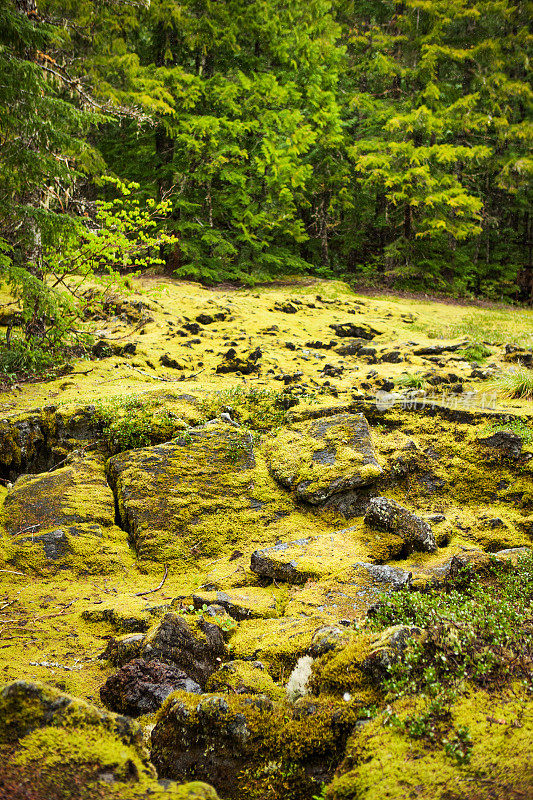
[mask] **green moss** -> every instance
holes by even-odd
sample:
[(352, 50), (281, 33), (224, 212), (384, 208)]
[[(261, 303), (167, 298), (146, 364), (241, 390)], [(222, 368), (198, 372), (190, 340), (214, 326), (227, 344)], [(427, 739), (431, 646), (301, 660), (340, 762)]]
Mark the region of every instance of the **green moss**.
[[(326, 792), (326, 800), (399, 800), (414, 793), (423, 800), (447, 800), (451, 797), (473, 797), (485, 800), (495, 797), (512, 797), (529, 796), (533, 787), (533, 774), (529, 758), (530, 744), (533, 734), (533, 716), (522, 687), (515, 685), (512, 689), (491, 693), (476, 689), (452, 707), (450, 725), (455, 731), (467, 727), (473, 741), (469, 763), (459, 768), (442, 749), (436, 749), (419, 740), (407, 739), (392, 726), (384, 726), (384, 716), (378, 717), (353, 736), (348, 746), (345, 760)], [(402, 713), (413, 712), (416, 701), (404, 701), (394, 709)]]
[(225, 664), (210, 677), (206, 685), (206, 691), (215, 693), (222, 692), (233, 694), (263, 694), (272, 699), (281, 699), (284, 695), (284, 689), (276, 684), (263, 666), (257, 662), (241, 661), (230, 661)]

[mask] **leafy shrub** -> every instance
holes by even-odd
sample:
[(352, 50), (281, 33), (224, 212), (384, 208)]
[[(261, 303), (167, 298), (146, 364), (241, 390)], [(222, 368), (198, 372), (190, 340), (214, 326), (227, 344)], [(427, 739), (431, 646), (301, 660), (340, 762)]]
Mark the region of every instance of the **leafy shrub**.
[(422, 708), (401, 718), (390, 706), (387, 721), (414, 738), (423, 737), (443, 747), (447, 753), (461, 763), (468, 761), (471, 742), (467, 729), (448, 730), (452, 705), (471, 683), (486, 686), (511, 676), (524, 677), (531, 685), (532, 677), (527, 668), (533, 648), (533, 630), (530, 623), (533, 612), (533, 553), (520, 560), (517, 570), (509, 571), (508, 566), (494, 562), (486, 577), (473, 576), (466, 570), (445, 592), (434, 590), (424, 593), (401, 591), (384, 599), (371, 624), (378, 628), (401, 624), (415, 625), (425, 629), (427, 635), (423, 641), (413, 641), (402, 659), (392, 665), (385, 686), (389, 701), (413, 695), (422, 701)]
[(491, 422), (484, 427), (481, 432), (483, 436), (488, 436), (501, 431), (510, 431), (522, 437), (525, 443), (529, 444), (533, 442), (533, 428), (523, 421), (521, 420), (515, 419), (507, 422)]
[(169, 440), (183, 425), (171, 412), (157, 409), (157, 417), (154, 409), (146, 404), (146, 399), (141, 396), (124, 395), (96, 402), (96, 414), (101, 423), (101, 430), (102, 436), (107, 446), (112, 453), (117, 453), (125, 450), (144, 447)]

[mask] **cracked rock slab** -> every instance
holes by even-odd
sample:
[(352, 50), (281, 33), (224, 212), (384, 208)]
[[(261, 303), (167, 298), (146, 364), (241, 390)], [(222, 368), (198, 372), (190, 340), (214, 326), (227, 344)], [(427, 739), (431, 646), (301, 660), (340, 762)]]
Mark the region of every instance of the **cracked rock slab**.
[(400, 568), (368, 563), (356, 563), (346, 570), (330, 579), (316, 583), (309, 582), (303, 589), (294, 592), (286, 608), (286, 614), (290, 616), (313, 616), (322, 615), (325, 620), (354, 620), (361, 621), (380, 603), (383, 597), (403, 588), (409, 588), (411, 583), (411, 572)]
[(251, 558), (251, 570), (261, 576), (294, 584), (303, 584), (310, 579), (314, 580), (338, 571), (344, 567), (347, 561), (365, 557), (367, 552), (362, 542), (354, 535), (358, 528), (352, 527), (321, 536), (309, 537), (283, 543), (279, 543), (271, 547), (253, 552)]
[(278, 482), (294, 491), (298, 499), (313, 505), (320, 505), (333, 496), (373, 483), (382, 473), (382, 469), (376, 457), (368, 424), (363, 415), (342, 413), (320, 419), (305, 421), (280, 430), (268, 443), (268, 462), (271, 473)]

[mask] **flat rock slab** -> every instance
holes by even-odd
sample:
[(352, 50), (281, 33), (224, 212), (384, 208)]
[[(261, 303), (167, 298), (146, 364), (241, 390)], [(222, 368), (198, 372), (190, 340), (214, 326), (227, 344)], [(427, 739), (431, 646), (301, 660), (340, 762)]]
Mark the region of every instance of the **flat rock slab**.
[(97, 458), (88, 457), (54, 471), (33, 475), (23, 475), (15, 483), (6, 498), (3, 507), (2, 526), (7, 542), (7, 556), (10, 563), (33, 570), (43, 568), (58, 569), (64, 567), (73, 568), (79, 572), (110, 572), (132, 561), (125, 532), (115, 526), (115, 507), (113, 493), (107, 483), (103, 461)]
[(277, 544), (269, 548), (253, 551), (251, 558), (251, 570), (257, 574), (275, 580), (298, 584), (303, 584), (310, 579), (316, 580), (339, 571), (348, 563), (366, 557), (368, 550), (366, 546), (357, 535), (358, 528), (352, 527), (321, 536), (307, 537), (289, 542)]
[(385, 565), (377, 565), (368, 563), (358, 563), (336, 576), (328, 580), (316, 583), (310, 583), (300, 590), (294, 593), (284, 612), (290, 617), (322, 615), (331, 622), (343, 619), (360, 621), (366, 617), (369, 611), (379, 603), (383, 597), (403, 588), (408, 588), (411, 583), (411, 571)]
[(268, 443), (268, 463), (272, 474), (278, 482), (294, 491), (298, 499), (314, 505), (322, 504), (334, 495), (371, 484), (383, 473), (375, 454), (368, 423), (362, 414), (348, 414), (342, 413), (324, 418), (297, 423), (282, 429)]
[(435, 537), (429, 524), (393, 500), (382, 497), (376, 497), (371, 500), (364, 519), (367, 526), (375, 530), (389, 532), (401, 537), (405, 543), (405, 554), (417, 550), (429, 552), (434, 552), (437, 548)]
[(251, 661), (259, 660), (265, 664), (275, 681), (284, 677), (285, 681), (299, 658), (307, 653), (312, 645), (314, 632), (323, 625), (323, 619), (319, 614), (314, 617), (283, 617), (278, 619), (248, 620), (241, 622), (231, 639), (231, 652), (234, 659)]
[(198, 592), (193, 595), (193, 603), (196, 609), (202, 609), (204, 605), (209, 606), (213, 604), (220, 606), (234, 619), (240, 621), (245, 619), (264, 618), (274, 618), (279, 616), (276, 599), (271, 590), (258, 587), (249, 587), (228, 592), (222, 591), (212, 591)]
[(111, 458), (107, 464), (109, 480), (115, 491), (121, 524), (129, 534), (137, 555), (141, 560), (165, 563), (179, 562), (188, 569), (201, 557), (219, 558), (250, 542), (264, 540), (267, 526), (286, 528), (301, 527), (306, 521), (291, 497), (275, 483), (263, 462), (257, 465), (249, 432), (217, 421), (192, 430), (189, 435), (155, 446), (125, 452)]

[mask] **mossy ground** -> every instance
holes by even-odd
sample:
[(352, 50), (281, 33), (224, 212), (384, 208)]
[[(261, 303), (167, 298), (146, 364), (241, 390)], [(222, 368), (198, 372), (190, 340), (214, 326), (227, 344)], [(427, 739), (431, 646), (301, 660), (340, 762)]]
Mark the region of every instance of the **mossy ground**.
[[(184, 549), (174, 560), (148, 548), (148, 557), (139, 560), (124, 530), (112, 526), (125, 555), (109, 575), (83, 573), (83, 556), (53, 573), (31, 560), (0, 564), (0, 677), (6, 683), (19, 677), (34, 678), (100, 705), (98, 689), (115, 668), (98, 658), (110, 637), (129, 630), (123, 621), (141, 630), (167, 605), (188, 607), (195, 592), (262, 587), (260, 578), (249, 570), (252, 550), (309, 536), (322, 537), (353, 525), (353, 560), (395, 561), (393, 565), (429, 569), (467, 547), (492, 551), (532, 544), (533, 530), (533, 436), (519, 461), (503, 458), (478, 443), (478, 435), (495, 416), (504, 428), (508, 414), (520, 417), (527, 430), (533, 429), (531, 402), (496, 398), (495, 411), (483, 409), (492, 393), (489, 381), (469, 380), (470, 364), (453, 353), (444, 353), (436, 364), (412, 353), (415, 346), (428, 346), (462, 338), (488, 342), (490, 362), (505, 370), (504, 343), (532, 347), (533, 312), (515, 309), (505, 312), (388, 297), (357, 297), (341, 282), (322, 282), (234, 291), (212, 290), (168, 279), (134, 279), (134, 291), (148, 301), (153, 319), (141, 330), (119, 317), (97, 323), (107, 336), (137, 343), (136, 355), (79, 361), (70, 376), (8, 388), (0, 399), (0, 410), (8, 422), (33, 410), (46, 419), (51, 440), (60, 428), (56, 413), (42, 410), (54, 404), (67, 422), (80, 406), (96, 403), (123, 419), (139, 413), (154, 419), (153, 441), (160, 441), (171, 417), (173, 436), (229, 405), (241, 413), (241, 422), (257, 432), (253, 490), (239, 484), (237, 493), (252, 492), (257, 504), (248, 525), (230, 526), (228, 509), (198, 528), (199, 537), (184, 538)], [(274, 403), (284, 387), (281, 374), (303, 373), (292, 381), (301, 402), (286, 415), (295, 422), (329, 409), (354, 412), (354, 398), (371, 397), (382, 379), (398, 381), (403, 374), (426, 372), (433, 368), (463, 376), (469, 403), (463, 402), (471, 421), (453, 420), (453, 414), (395, 407), (381, 412), (370, 399), (365, 408), (382, 473), (378, 480), (379, 491), (421, 515), (440, 514), (446, 519), (432, 524), (440, 548), (436, 554), (415, 554), (402, 562), (399, 543), (366, 529), (360, 517), (347, 522), (337, 511), (317, 511), (298, 505), (271, 477), (264, 448), (265, 430), (278, 428), (286, 414)], [(229, 637), (231, 657), (263, 659), (275, 681), (285, 682), (299, 656), (307, 652), (315, 629), (329, 619), (312, 610), (297, 620), (286, 616), (302, 587), (273, 586), (278, 619), (244, 620)], [(367, 323), (382, 332), (370, 345), (380, 350), (399, 349), (403, 361), (372, 364), (309, 343), (336, 341), (335, 347), (346, 343), (328, 326), (342, 322)], [(229, 347), (246, 354), (259, 346), (263, 353), (256, 376), (215, 373)], [(318, 548), (313, 560), (319, 579), (333, 580), (350, 557), (347, 539), (338, 554)], [(225, 311), (226, 320), (203, 326), (199, 335), (179, 336), (175, 331), (198, 314)], [(416, 782), (419, 769), (434, 762), (414, 750), (408, 756)], [(252, 390), (272, 401), (251, 412), (245, 396)], [(271, 309), (289, 297), (300, 301), (296, 315)], [(77, 445), (73, 438), (55, 443), (55, 462)], [(366, 692), (349, 670), (344, 683), (331, 688)], [(143, 598), (134, 594), (159, 585), (167, 559), (171, 565), (163, 588)], [(280, 511), (279, 518), (266, 526), (260, 517), (265, 504)], [(6, 458), (21, 457), (19, 444), (5, 435)], [(383, 747), (397, 748), (394, 731), (382, 729)], [(176, 371), (159, 363), (165, 353), (185, 367)], [(326, 363), (344, 370), (334, 379), (321, 374)], [(368, 786), (375, 780), (376, 758), (366, 763)], [(497, 747), (502, 726), (493, 723), (490, 742)], [(0, 503), (8, 492), (0, 483)], [(511, 729), (511, 739), (522, 729)]]

